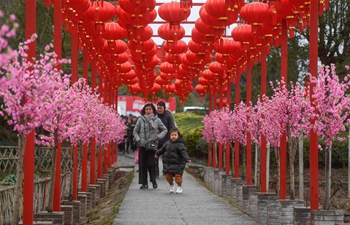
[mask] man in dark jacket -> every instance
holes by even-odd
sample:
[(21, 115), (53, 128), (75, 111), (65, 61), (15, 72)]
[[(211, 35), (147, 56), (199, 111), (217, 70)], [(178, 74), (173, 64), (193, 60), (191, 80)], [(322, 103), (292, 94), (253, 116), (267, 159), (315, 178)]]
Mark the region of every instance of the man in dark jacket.
[[(161, 101), (157, 103), (157, 115), (168, 130), (169, 132), (170, 130), (171, 128), (175, 127), (174, 120), (172, 116), (166, 112), (166, 106), (165, 102)], [(169, 133), (164, 137), (164, 138), (160, 140), (158, 145), (158, 149), (160, 149), (164, 144), (166, 142), (169, 140)], [(159, 178), (159, 160), (157, 157), (156, 162), (156, 178)]]

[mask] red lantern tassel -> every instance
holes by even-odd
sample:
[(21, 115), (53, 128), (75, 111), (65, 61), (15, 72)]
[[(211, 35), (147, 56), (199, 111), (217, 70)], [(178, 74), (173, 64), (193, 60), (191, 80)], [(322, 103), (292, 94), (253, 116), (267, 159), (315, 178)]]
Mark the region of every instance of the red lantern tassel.
[(329, 0), (325, 0), (325, 9), (329, 9)]
[(295, 28), (291, 27), (289, 29), (289, 34), (290, 38), (294, 38), (295, 34), (294, 36), (294, 29)]
[(322, 15), (324, 14), (324, 4), (323, 0), (321, 0), (319, 6), (319, 14)]

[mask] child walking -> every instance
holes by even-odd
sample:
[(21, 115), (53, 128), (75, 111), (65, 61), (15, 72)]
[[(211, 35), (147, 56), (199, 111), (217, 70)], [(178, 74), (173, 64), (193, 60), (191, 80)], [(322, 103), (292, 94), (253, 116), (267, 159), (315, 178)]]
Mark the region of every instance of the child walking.
[[(186, 162), (190, 163), (191, 161), (189, 156), (185, 147), (184, 140), (182, 136), (177, 128), (171, 128), (169, 133), (170, 139), (155, 153), (155, 158), (157, 158), (161, 155), (163, 155), (162, 159), (163, 163), (163, 172), (165, 173), (166, 179), (170, 186), (168, 190), (172, 193), (174, 192), (180, 194), (183, 192), (182, 185), (182, 177)], [(178, 187), (175, 191), (175, 186), (173, 182), (173, 177), (175, 177), (175, 181)]]

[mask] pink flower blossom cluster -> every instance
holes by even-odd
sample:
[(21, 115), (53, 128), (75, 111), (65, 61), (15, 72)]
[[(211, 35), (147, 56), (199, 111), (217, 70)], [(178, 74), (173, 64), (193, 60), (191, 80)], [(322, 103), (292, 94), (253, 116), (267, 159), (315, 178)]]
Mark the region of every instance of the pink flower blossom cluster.
[[(253, 141), (260, 146), (261, 135), (264, 135), (272, 147), (279, 147), (281, 135), (285, 134), (287, 138), (299, 138), (301, 134), (305, 135), (309, 134), (310, 129), (314, 129), (317, 133), (326, 143), (326, 149), (330, 146), (333, 140), (338, 133), (345, 130), (345, 126), (349, 124), (350, 99), (346, 92), (349, 88), (350, 84), (349, 74), (341, 83), (335, 72), (335, 65), (321, 67), (317, 79), (311, 77), (311, 82), (316, 85), (313, 91), (313, 96), (316, 107), (312, 106), (310, 100), (307, 89), (302, 87), (299, 83), (291, 84), (289, 91), (284, 81), (277, 82), (275, 88), (271, 83), (274, 93), (271, 97), (262, 96), (254, 106), (247, 106), (242, 102), (231, 111), (226, 108), (219, 110), (213, 111), (203, 119), (204, 129), (202, 130), (203, 136), (209, 143), (214, 141), (223, 142), (227, 140), (237, 139), (244, 147), (246, 144), (246, 136), (248, 131), (250, 133)], [(311, 119), (316, 119), (316, 123), (312, 126)]]
[[(70, 87), (70, 75), (63, 74), (63, 71), (57, 69), (58, 64), (69, 63), (69, 60), (58, 60), (56, 55), (53, 51), (53, 46), (52, 44), (45, 47), (45, 52), (39, 55), (38, 59), (28, 59), (27, 51), (29, 42), (30, 43), (36, 40), (36, 34), (29, 40), (20, 44), (18, 50), (12, 50), (8, 45), (8, 39), (15, 35), (14, 30), (10, 30), (9, 25), (3, 25), (0, 34), (0, 62), (1, 66), (0, 77), (0, 96), (4, 101), (4, 105), (0, 106), (1, 110), (0, 115), (5, 117), (10, 125), (13, 125), (15, 131), (26, 135), (36, 128), (41, 127), (47, 132), (47, 136), (43, 134), (37, 137), (37, 143), (45, 145), (53, 146), (65, 140), (69, 141), (73, 144), (82, 143), (86, 143), (93, 137), (95, 137), (98, 145), (102, 145), (112, 141), (119, 143), (123, 138), (126, 131), (126, 127), (117, 113), (113, 108), (103, 103), (97, 94), (93, 92), (84, 79), (81, 79)], [(10, 22), (13, 22), (15, 18), (11, 15)], [(0, 11), (0, 17), (3, 15)]]

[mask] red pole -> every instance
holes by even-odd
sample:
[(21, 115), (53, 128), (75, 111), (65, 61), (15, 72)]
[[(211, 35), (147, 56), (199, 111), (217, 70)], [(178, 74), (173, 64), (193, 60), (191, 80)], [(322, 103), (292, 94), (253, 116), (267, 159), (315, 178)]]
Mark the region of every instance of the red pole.
[[(235, 173), (234, 177), (237, 178), (239, 178), (239, 157), (240, 151), (239, 142), (236, 138), (235, 140), (235, 153), (234, 158), (235, 156)], [(235, 104), (238, 106), (240, 102), (240, 75), (237, 74), (236, 76), (235, 85)]]
[[(24, 156), (24, 178), (23, 183), (24, 187), (23, 194), (23, 224), (33, 225), (33, 215), (34, 185), (34, 165), (35, 145), (34, 141), (35, 139), (34, 130), (29, 134), (27, 135)], [(36, 0), (26, 0), (25, 8), (26, 10), (25, 18), (26, 23), (25, 38), (30, 39), (33, 34), (36, 33)], [(36, 57), (36, 41), (29, 44), (27, 52), (29, 60)]]
[[(246, 180), (247, 185), (251, 185), (252, 184), (251, 167), (252, 169), (251, 154), (251, 136), (250, 132), (247, 132), (247, 143), (246, 152), (247, 150), (246, 158), (247, 156), (246, 165), (247, 169), (246, 170), (247, 182)], [(249, 106), (252, 98), (252, 77), (251, 64), (252, 62), (250, 58), (248, 52), (247, 62), (247, 81), (246, 100), (246, 105)]]
[[(61, 10), (62, 6), (62, 1), (60, 0), (55, 0), (54, 3), (54, 50), (57, 55), (57, 58), (60, 59), (62, 58), (62, 43), (61, 45), (62, 37), (62, 14)], [(55, 181), (54, 188), (53, 207), (53, 211), (60, 211), (60, 206), (61, 194), (60, 196), (61, 189), (60, 185), (61, 169), (61, 143), (58, 143), (57, 149), (56, 160)], [(56, 69), (60, 70), (61, 68), (61, 64), (58, 64)]]
[[(77, 26), (73, 24), (72, 26), (71, 41), (71, 74), (72, 72), (71, 80), (71, 84), (75, 83), (78, 79), (78, 43)], [(77, 196), (78, 184), (77, 185), (78, 179), (78, 148), (77, 146), (73, 146), (73, 186), (72, 184), (73, 190), (73, 200), (75, 201), (77, 200)]]
[[(260, 179), (261, 192), (266, 194), (267, 190), (267, 183), (266, 178), (267, 180), (267, 175), (266, 166), (267, 166), (266, 162), (267, 156), (266, 141), (266, 137), (263, 135), (261, 135), (261, 163), (260, 174), (261, 172)], [(267, 76), (266, 67), (266, 46), (265, 48), (266, 43), (265, 38), (263, 40), (261, 56), (261, 96), (265, 95), (266, 93), (266, 85), (267, 79), (266, 74)]]
[[(230, 166), (231, 162), (230, 153), (231, 148), (230, 143), (231, 145), (230, 140), (226, 140), (226, 152), (225, 156), (226, 160), (226, 175), (229, 175), (230, 173)], [(227, 85), (227, 104), (229, 109), (230, 109), (231, 101), (231, 79), (230, 75), (231, 75), (229, 72), (228, 76), (229, 74)]]
[(81, 185), (82, 189), (81, 187), (82, 192), (87, 192), (87, 151), (88, 145), (86, 142), (83, 146), (83, 151), (82, 166), (81, 164), (82, 168), (82, 181)]
[[(95, 173), (96, 155), (95, 157), (96, 151), (95, 153), (96, 147), (96, 140), (94, 136), (92, 139), (91, 137), (90, 152), (90, 184), (95, 184)], [(96, 59), (94, 56), (92, 64), (90, 64), (91, 66), (91, 87), (93, 91), (95, 91), (96, 83)]]
[[(281, 137), (280, 140), (280, 199), (286, 199), (286, 185), (287, 181), (286, 178), (287, 176), (286, 171), (286, 167), (287, 161), (286, 163), (287, 151), (287, 142), (286, 133), (284, 132)], [(281, 80), (283, 79), (286, 84), (288, 82), (287, 77), (288, 51), (288, 41), (287, 26), (286, 21), (284, 18), (282, 21), (282, 27), (281, 48)]]
[[(318, 201), (318, 137), (315, 131), (311, 128), (310, 135), (310, 207), (311, 211), (313, 210), (317, 210), (319, 205)], [(319, 0), (310, 0), (310, 41), (309, 39), (310, 46), (310, 72), (313, 77), (318, 77), (318, 4)], [(312, 105), (315, 105), (314, 100), (312, 97), (313, 93), (313, 89), (315, 86), (312, 82), (310, 85), (310, 100)], [(316, 123), (312, 119), (312, 124)]]
[(88, 51), (86, 47), (84, 47), (83, 50), (83, 63), (82, 61), (83, 66), (82, 64), (83, 70), (83, 78), (86, 79), (87, 84), (88, 82)]

